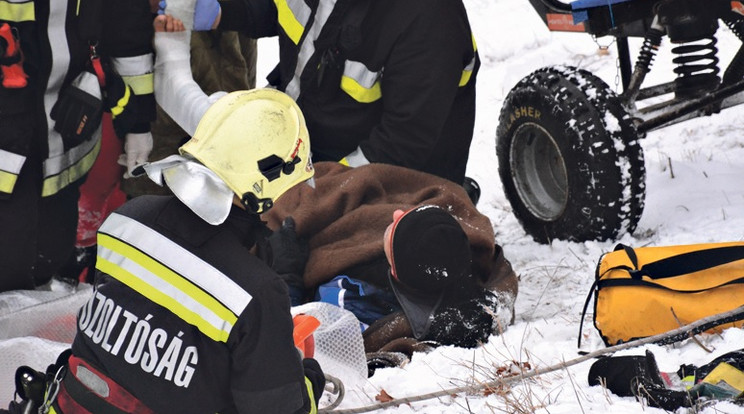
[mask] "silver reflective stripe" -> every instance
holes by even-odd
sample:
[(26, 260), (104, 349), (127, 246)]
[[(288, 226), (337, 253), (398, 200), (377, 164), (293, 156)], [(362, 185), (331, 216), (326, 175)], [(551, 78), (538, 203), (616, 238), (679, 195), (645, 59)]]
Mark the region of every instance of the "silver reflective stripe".
[(361, 86), (370, 90), (379, 79), (381, 72), (374, 72), (368, 69), (362, 62), (354, 61), (350, 61), (346, 60), (343, 75), (353, 79)]
[(131, 57), (120, 57), (111, 59), (115, 68), (116, 68), (118, 74), (122, 76), (134, 76), (152, 72), (153, 68), (153, 54), (147, 54)]
[(382, 96), (380, 81), (382, 71), (378, 72), (374, 72), (368, 69), (363, 63), (356, 61), (349, 61), (347, 60), (344, 65), (344, 72), (341, 81), (340, 87), (355, 100), (362, 103), (370, 103), (379, 100)]
[(346, 161), (346, 165), (353, 167), (357, 167), (365, 165), (370, 164), (369, 160), (365, 156), (360, 147), (356, 147), (358, 148), (344, 158)]
[(49, 151), (49, 159), (62, 155), (64, 151), (61, 135), (53, 129), (54, 123), (50, 115), (51, 109), (56, 102), (65, 76), (69, 68), (70, 58), (65, 29), (65, 24), (67, 17), (66, 11), (68, 2), (59, 0), (53, 0), (48, 2), (50, 8), (48, 28), (48, 37), (50, 44), (50, 51), (52, 55), (52, 66), (48, 82), (46, 86), (44, 97), (44, 106), (47, 120)]
[(18, 175), (26, 159), (26, 157), (7, 151), (0, 149), (0, 171), (3, 171)]
[(73, 165), (84, 157), (100, 142), (101, 130), (100, 125), (99, 127), (90, 139), (64, 153), (52, 157), (51, 155), (44, 163), (43, 169), (45, 178), (57, 175), (66, 169)]
[(469, 63), (464, 69), (466, 71), (471, 71), (474, 69), (475, 63), (475, 57), (473, 57)]
[(106, 398), (110, 395), (110, 390), (106, 381), (82, 365), (77, 366), (77, 372), (75, 376), (79, 381), (89, 389), (101, 397)]
[(215, 298), (236, 315), (240, 315), (251, 301), (252, 296), (227, 276), (198, 257), (147, 226), (123, 215), (112, 213), (106, 220), (99, 231), (121, 240), (143, 252), (188, 280)]
[(0, 149), (0, 192), (8, 194), (12, 193), (17, 182), (18, 176), (25, 161), (26, 157), (6, 151)]
[(333, 9), (336, 2), (335, 0), (319, 0), (319, 4), (316, 10), (315, 17), (311, 27), (302, 42), (298, 56), (293, 78), (287, 86), (285, 92), (296, 100), (299, 96), (301, 88), (300, 81), (300, 77), (305, 68), (306, 64), (315, 52), (314, 44)]

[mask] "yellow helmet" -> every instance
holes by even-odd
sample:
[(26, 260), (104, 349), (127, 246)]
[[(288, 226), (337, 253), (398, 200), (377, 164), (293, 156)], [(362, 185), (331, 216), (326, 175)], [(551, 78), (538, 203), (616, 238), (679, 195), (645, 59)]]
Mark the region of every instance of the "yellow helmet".
[(291, 97), (277, 90), (268, 88), (233, 92), (221, 98), (208, 109), (202, 118), (192, 138), (178, 149), (182, 155), (190, 155), (219, 176), (240, 199), (248, 211), (263, 213), (273, 206), (274, 201), (290, 188), (313, 177), (314, 171), (310, 156), (310, 143), (305, 121), (300, 109)]

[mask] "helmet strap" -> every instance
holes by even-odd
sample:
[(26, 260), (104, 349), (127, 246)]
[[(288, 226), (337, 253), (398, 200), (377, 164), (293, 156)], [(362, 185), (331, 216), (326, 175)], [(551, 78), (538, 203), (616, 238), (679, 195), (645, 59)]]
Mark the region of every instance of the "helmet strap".
[(247, 211), (257, 214), (265, 212), (270, 209), (273, 205), (273, 201), (269, 198), (265, 198), (259, 199), (254, 193), (247, 192), (241, 197), (241, 202), (245, 207)]

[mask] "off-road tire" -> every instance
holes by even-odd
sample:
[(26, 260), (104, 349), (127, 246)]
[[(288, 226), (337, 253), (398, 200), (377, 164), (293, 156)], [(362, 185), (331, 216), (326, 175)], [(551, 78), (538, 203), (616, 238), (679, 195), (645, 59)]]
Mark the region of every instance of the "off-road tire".
[(527, 233), (540, 243), (549, 243), (554, 239), (577, 241), (616, 239), (624, 233), (633, 233), (642, 214), (645, 196), (645, 169), (643, 153), (635, 127), (616, 94), (599, 78), (584, 70), (565, 66), (541, 68), (521, 80), (508, 94), (500, 114), (496, 150), (503, 188), (516, 216)]

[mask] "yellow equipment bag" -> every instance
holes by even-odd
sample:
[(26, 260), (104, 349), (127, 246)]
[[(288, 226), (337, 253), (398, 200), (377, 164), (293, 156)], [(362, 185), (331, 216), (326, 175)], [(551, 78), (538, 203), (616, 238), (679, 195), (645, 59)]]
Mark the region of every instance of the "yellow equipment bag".
[[(595, 281), (585, 303), (582, 321), (590, 300), (594, 296), (594, 325), (607, 346), (664, 333), (712, 315), (730, 311), (744, 305), (744, 242), (632, 248), (621, 244), (617, 245), (614, 251), (601, 255), (596, 270)], [(726, 328), (744, 326), (744, 315), (738, 315), (734, 319), (721, 320), (714, 329), (706, 324), (708, 331), (720, 331)], [(579, 347), (581, 340), (581, 328), (579, 334)]]

